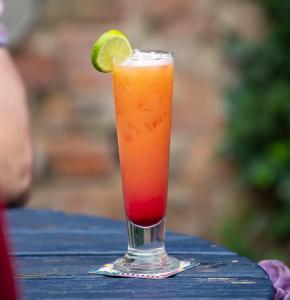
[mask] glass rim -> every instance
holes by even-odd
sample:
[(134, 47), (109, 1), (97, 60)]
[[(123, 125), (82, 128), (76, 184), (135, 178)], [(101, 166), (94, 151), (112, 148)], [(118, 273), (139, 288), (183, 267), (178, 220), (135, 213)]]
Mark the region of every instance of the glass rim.
[[(173, 52), (165, 50), (161, 50), (145, 49), (147, 50), (141, 49), (136, 49), (142, 53), (152, 53), (156, 54), (156, 57), (135, 57), (132, 55), (128, 57), (119, 56), (117, 55), (113, 55), (113, 60), (123, 58), (124, 60), (133, 61), (156, 61), (169, 59), (173, 59), (174, 57), (174, 56)], [(158, 54), (164, 55), (162, 56), (158, 56)], [(117, 61), (116, 64), (120, 64), (123, 62), (118, 63)], [(133, 51), (135, 50), (134, 48)]]
[(173, 52), (165, 50), (161, 50), (147, 49), (146, 50), (142, 49), (137, 49), (142, 53), (148, 53), (161, 54), (166, 55), (166, 57), (162, 56), (152, 57), (137, 57), (131, 56), (127, 59), (138, 60), (156, 60), (167, 59), (169, 57), (173, 58)]

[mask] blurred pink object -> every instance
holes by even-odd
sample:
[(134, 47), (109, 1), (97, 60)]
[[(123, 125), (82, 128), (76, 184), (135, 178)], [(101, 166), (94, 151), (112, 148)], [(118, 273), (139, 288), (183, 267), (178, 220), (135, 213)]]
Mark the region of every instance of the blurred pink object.
[(9, 258), (7, 242), (5, 236), (5, 224), (4, 207), (3, 200), (0, 195), (0, 300), (18, 300), (15, 283), (11, 263), (11, 259)]
[[(0, 46), (4, 46), (7, 45), (8, 41), (8, 36), (4, 26), (1, 22), (0, 24)], [(2, 16), (4, 9), (4, 5), (3, 0), (0, 0), (0, 17)]]
[(267, 273), (268, 273), (269, 277), (272, 282), (276, 292), (274, 300), (290, 300), (290, 269), (282, 262), (278, 260), (263, 260), (258, 263)]

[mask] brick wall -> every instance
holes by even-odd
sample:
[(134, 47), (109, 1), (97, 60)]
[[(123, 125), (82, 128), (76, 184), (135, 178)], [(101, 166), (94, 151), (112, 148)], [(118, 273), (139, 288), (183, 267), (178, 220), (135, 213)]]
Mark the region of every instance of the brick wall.
[(170, 49), (175, 55), (175, 79), (168, 214), (168, 226), (174, 230), (214, 237), (217, 229), (240, 196), (236, 184), (232, 178), (233, 169), (218, 157), (217, 150), (220, 144), (224, 125), (224, 104), (222, 88), (236, 76), (227, 64), (222, 49), (224, 36), (232, 30), (237, 31), (247, 39), (254, 40), (261, 36), (265, 28), (260, 10), (252, 2), (229, 0), (166, 0), (162, 1), (96, 0), (50, 0), (43, 3), (38, 22), (15, 50), (14, 56), (28, 87), (36, 156), (36, 176), (34, 189), (29, 206), (61, 209), (70, 212), (78, 212), (122, 218), (123, 211), (114, 122), (114, 111), (110, 75), (95, 73), (90, 63), (90, 50), (94, 41), (102, 32), (112, 28), (123, 30), (129, 37), (134, 47), (152, 49)]

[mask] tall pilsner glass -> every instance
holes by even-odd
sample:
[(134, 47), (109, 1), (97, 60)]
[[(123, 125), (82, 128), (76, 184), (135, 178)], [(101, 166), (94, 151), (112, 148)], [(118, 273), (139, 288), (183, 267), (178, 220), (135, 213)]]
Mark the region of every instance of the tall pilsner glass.
[(162, 51), (141, 51), (135, 50), (132, 56), (122, 63), (114, 63), (113, 68), (113, 82), (119, 152), (122, 181), (124, 203), (127, 220), (128, 240), (128, 250), (125, 256), (114, 262), (114, 267), (120, 271), (128, 273), (142, 273), (149, 274), (174, 270), (178, 265), (178, 260), (167, 255), (164, 248), (165, 226), (165, 219), (167, 200), (168, 172), (172, 102), (173, 74), (174, 70), (172, 53)]

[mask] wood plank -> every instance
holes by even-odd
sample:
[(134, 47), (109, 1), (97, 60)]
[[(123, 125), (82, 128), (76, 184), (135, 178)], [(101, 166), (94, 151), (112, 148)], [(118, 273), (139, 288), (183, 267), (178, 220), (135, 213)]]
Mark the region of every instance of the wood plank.
[(25, 292), (25, 299), (40, 299), (44, 300), (53, 299), (130, 299), (194, 299), (271, 299), (272, 291), (268, 284), (262, 279), (255, 280), (242, 278), (230, 279), (226, 279), (193, 278), (190, 280), (184, 280), (177, 276), (164, 280), (155, 281), (138, 279), (93, 277), (94, 276), (74, 277), (68, 277), (45, 279), (25, 279), (21, 282)]
[[(86, 276), (89, 270), (94, 269), (106, 263), (113, 261), (120, 256), (114, 255), (97, 255), (95, 256), (48, 256), (17, 257), (19, 268), (19, 277), (26, 278), (45, 278), (61, 276), (61, 277), (80, 276)], [(199, 255), (190, 256), (182, 255), (175, 255), (176, 258), (183, 260), (195, 258), (194, 259), (201, 264), (197, 267), (179, 274), (178, 277), (183, 278), (204, 278), (208, 277), (215, 278), (253, 278), (258, 278), (267, 279), (265, 272), (255, 264), (246, 258), (226, 255), (225, 256), (219, 255), (221, 256), (199, 254)]]
[(16, 208), (8, 211), (8, 219), (10, 223), (12, 229), (16, 231), (43, 231), (41, 232), (50, 231), (48, 232), (67, 230), (73, 231), (74, 230), (78, 231), (87, 230), (92, 230), (100, 232), (114, 232), (118, 233), (123, 231), (124, 223), (125, 222), (117, 221), (112, 222), (112, 220), (107, 218), (91, 216), (86, 216), (78, 214), (67, 214), (63, 212), (51, 210), (41, 209), (31, 209), (27, 208), (23, 209)]
[[(16, 254), (23, 254), (27, 253), (32, 254), (46, 254), (49, 252), (54, 254), (61, 253), (77, 254), (88, 253), (111, 253), (123, 253), (127, 247), (127, 239), (125, 232), (117, 234), (113, 233), (107, 235), (102, 233), (82, 231), (82, 232), (65, 231), (59, 232), (55, 231), (51, 232), (42, 232), (37, 230), (34, 232), (12, 232), (13, 247), (15, 250)], [(224, 248), (213, 244), (208, 241), (184, 235), (180, 235), (168, 234), (166, 238), (166, 246), (167, 250), (176, 253), (200, 253), (206, 251), (210, 253), (232, 254), (233, 253)]]
[[(11, 233), (13, 238), (14, 248), (17, 254), (26, 254), (30, 255), (34, 254), (62, 254), (67, 253), (74, 254), (81, 254), (86, 253), (91, 254), (108, 252), (113, 253), (120, 254), (124, 252), (127, 246), (127, 240), (124, 222), (114, 221), (104, 218), (88, 217), (80, 215), (69, 215), (59, 212), (43, 210), (37, 210), (27, 209), (23, 210), (15, 209), (9, 213), (11, 228)], [(233, 254), (228, 249), (215, 245), (208, 241), (195, 237), (184, 235), (178, 235), (168, 232), (166, 238), (166, 246), (168, 251), (180, 253), (199, 253), (205, 251), (219, 253), (226, 253)], [(26, 243), (27, 239), (31, 242)]]

